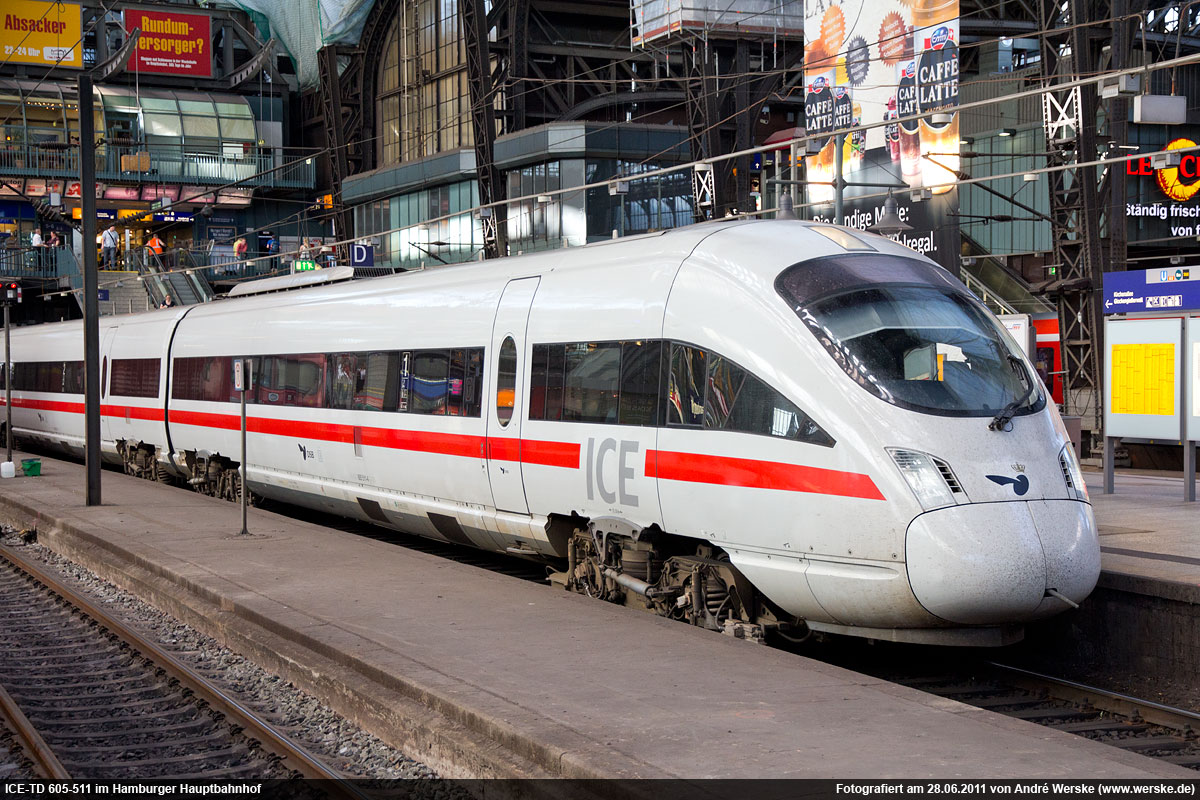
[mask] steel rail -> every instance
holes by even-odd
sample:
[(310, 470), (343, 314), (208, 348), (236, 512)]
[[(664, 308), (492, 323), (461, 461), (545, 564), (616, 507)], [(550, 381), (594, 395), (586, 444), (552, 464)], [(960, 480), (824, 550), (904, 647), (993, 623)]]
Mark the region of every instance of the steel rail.
[(368, 796), (348, 783), (345, 776), (322, 763), (312, 754), (277, 731), (254, 712), (169, 653), (99, 607), (85, 597), (64, 584), (59, 578), (45, 571), (8, 547), (0, 547), (0, 555), (99, 624), (131, 648), (150, 659), (184, 687), (225, 715), (230, 722), (242, 728), (245, 734), (259, 743), (267, 751), (280, 758), (283, 764), (299, 773), (305, 778), (329, 781), (328, 791), (331, 795), (357, 800), (367, 800)]
[(1184, 732), (1200, 728), (1200, 713), (1167, 705), (1144, 699), (1017, 667), (989, 661), (990, 666), (1017, 676), (1033, 684), (1049, 684), (1057, 688), (1059, 699), (1074, 701), (1090, 701), (1100, 697), (1108, 701), (1104, 710), (1132, 717), (1137, 717), (1146, 722)]
[(70, 781), (71, 776), (36, 729), (6, 690), (0, 685), (0, 713), (5, 717), (16, 736), (19, 744), (37, 765), (48, 779), (56, 781)]

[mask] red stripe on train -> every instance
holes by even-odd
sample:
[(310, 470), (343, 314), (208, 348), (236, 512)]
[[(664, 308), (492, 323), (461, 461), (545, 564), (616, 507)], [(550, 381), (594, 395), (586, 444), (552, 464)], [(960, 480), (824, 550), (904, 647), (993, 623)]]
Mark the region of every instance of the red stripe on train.
[[(152, 407), (110, 405), (101, 405), (100, 412), (102, 416), (146, 420), (161, 422), (164, 417), (161, 409)], [(85, 405), (81, 403), (24, 398), (14, 398), (12, 407), (46, 411), (85, 414)], [(4, 407), (4, 400), (0, 395), (0, 407)]]
[[(516, 462), (579, 469), (579, 444), (464, 435), (369, 427), (360, 427), (360, 441), (362, 445), (418, 452)], [(247, 431), (255, 433), (346, 443), (353, 443), (355, 426), (258, 417), (247, 419)], [(230, 430), (240, 430), (240, 416), (205, 412), (171, 411), (170, 422)]]
[(688, 482), (822, 494), (876, 500), (886, 499), (868, 475), (785, 463), (728, 457), (650, 450), (646, 458), (646, 476)]

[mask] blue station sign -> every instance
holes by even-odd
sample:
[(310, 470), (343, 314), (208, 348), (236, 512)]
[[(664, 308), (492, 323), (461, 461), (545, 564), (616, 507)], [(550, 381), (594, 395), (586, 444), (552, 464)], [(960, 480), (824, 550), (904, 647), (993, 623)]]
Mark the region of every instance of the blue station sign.
[(1169, 312), (1200, 310), (1200, 267), (1170, 267), (1157, 269), (1105, 273), (1103, 284), (1105, 314), (1164, 311)]

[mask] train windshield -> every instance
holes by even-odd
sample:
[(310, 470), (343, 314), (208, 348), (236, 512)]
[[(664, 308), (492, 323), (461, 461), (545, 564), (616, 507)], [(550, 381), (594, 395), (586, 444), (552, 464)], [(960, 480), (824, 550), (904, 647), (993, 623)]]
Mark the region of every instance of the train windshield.
[(999, 323), (958, 281), (936, 266), (913, 260), (886, 256), (865, 255), (827, 258), (800, 264), (782, 273), (776, 287), (839, 365), (860, 385), (887, 402), (921, 412), (951, 416), (1021, 415), (1040, 409), (1045, 401), (1032, 373)]

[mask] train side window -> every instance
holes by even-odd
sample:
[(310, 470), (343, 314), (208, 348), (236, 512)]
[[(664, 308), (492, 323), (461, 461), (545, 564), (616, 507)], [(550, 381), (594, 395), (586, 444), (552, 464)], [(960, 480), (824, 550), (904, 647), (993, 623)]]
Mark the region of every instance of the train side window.
[[(229, 402), (232, 389), (232, 381), (229, 357), (191, 357), (187, 358), (175, 358), (173, 366), (171, 397), (175, 399), (216, 402)], [(113, 392), (117, 394), (116, 381), (116, 368), (117, 360), (114, 360), (113, 381)]]
[(414, 353), (410, 398), (410, 412), (420, 414), (444, 415), (446, 411), (449, 350), (425, 350)]
[(471, 348), (466, 351), (465, 358), (465, 369), (463, 399), (463, 415), (476, 418), (481, 417), (483, 364), (484, 352), (483, 348)]
[(671, 363), (667, 398), (668, 426), (701, 427), (704, 420), (705, 398), (704, 399), (706, 353), (702, 350), (684, 345), (673, 343), (671, 347)]
[(535, 344), (532, 349), (530, 370), (531, 374), (529, 401), (529, 420), (545, 420), (545, 401), (550, 345), (541, 345)]
[(567, 346), (560, 344), (534, 345), (531, 367), (530, 419), (558, 421), (562, 419), (563, 413), (564, 372)]
[(76, 394), (84, 394), (84, 362), (80, 361), (66, 362), (66, 369), (64, 379), (64, 389), (67, 393)]
[[(318, 408), (323, 406), (326, 358), (324, 354), (291, 354), (285, 355), (262, 356), (255, 393), (258, 403), (272, 405)], [(223, 359), (227, 364), (229, 359)]]
[(836, 442), (803, 412), (790, 401), (756, 377), (722, 356), (710, 354), (707, 373), (708, 391), (704, 417), (704, 428), (761, 434), (832, 447)]
[[(360, 365), (360, 356), (356, 353), (333, 353), (328, 356), (328, 363), (330, 364), (328, 393), (326, 402), (328, 408), (349, 410), (355, 407), (354, 402), (360, 388), (365, 382), (365, 375), (361, 381), (359, 377)], [(365, 374), (366, 365), (362, 363), (362, 369)]]
[(498, 355), (497, 376), (496, 411), (498, 420), (502, 427), (506, 427), (513, 416), (515, 405), (515, 394), (517, 370), (517, 352), (514, 338), (508, 335), (503, 341)]
[(577, 343), (566, 346), (562, 420), (595, 423), (617, 423), (618, 401), (620, 386), (621, 347), (618, 342), (602, 343)]
[(460, 416), (464, 414), (463, 408), (465, 387), (465, 354), (463, 349), (452, 349), (450, 353), (447, 387), (447, 393), (446, 414)]
[(139, 358), (135, 359), (112, 359), (111, 396), (155, 398), (158, 394), (161, 363), (159, 358)]
[(361, 373), (365, 368), (365, 381), (354, 397), (353, 408), (360, 410), (390, 410), (395, 408), (399, 385), (398, 354), (394, 352), (373, 352), (359, 355), (359, 369)]
[(38, 362), (37, 390), (46, 393), (63, 393), (63, 362)]
[(623, 425), (656, 426), (662, 424), (659, 404), (660, 390), (662, 341), (657, 341), (643, 342), (624, 342), (621, 346), (621, 371), (618, 422)]
[(107, 391), (108, 361), (107, 355), (102, 360), (100, 382), (101, 380), (100, 391), (100, 397), (106, 397)]
[(565, 386), (566, 345), (549, 345), (547, 352), (546, 392), (545, 396), (543, 420), (561, 420), (563, 416), (563, 409)]

